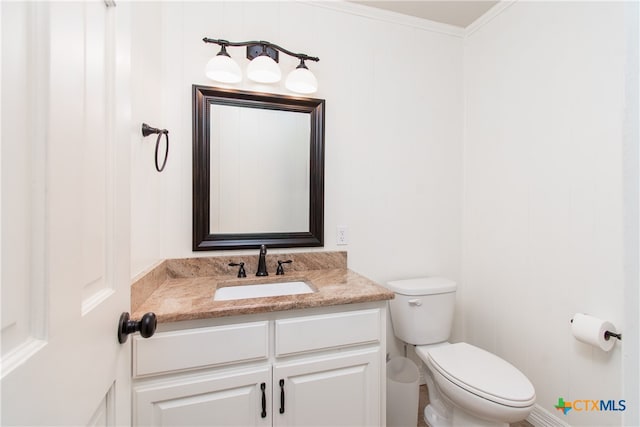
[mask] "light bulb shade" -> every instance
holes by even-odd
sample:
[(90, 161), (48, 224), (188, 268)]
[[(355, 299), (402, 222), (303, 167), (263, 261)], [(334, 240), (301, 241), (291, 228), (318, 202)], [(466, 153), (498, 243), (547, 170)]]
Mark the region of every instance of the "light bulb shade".
[(242, 72), (239, 65), (230, 57), (224, 54), (219, 54), (210, 60), (209, 60), (206, 66), (206, 70), (205, 72), (207, 77), (212, 80), (224, 83), (239, 83), (242, 79)]
[(295, 69), (288, 75), (285, 84), (286, 88), (297, 93), (308, 94), (315, 93), (318, 87), (318, 83), (316, 78), (312, 72), (304, 66)]
[(281, 80), (281, 72), (277, 63), (271, 58), (265, 55), (261, 55), (253, 59), (249, 64), (247, 68), (247, 77), (251, 80), (260, 83), (275, 83)]

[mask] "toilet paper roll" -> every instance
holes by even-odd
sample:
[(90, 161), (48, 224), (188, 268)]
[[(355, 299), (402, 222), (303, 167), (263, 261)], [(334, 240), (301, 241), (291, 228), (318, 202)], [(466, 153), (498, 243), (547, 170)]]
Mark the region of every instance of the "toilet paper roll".
[(615, 343), (615, 339), (611, 338), (607, 339), (605, 336), (605, 331), (616, 332), (615, 326), (609, 322), (592, 316), (580, 313), (576, 313), (573, 318), (571, 327), (572, 333), (576, 339), (584, 343), (598, 347), (604, 351), (608, 351), (612, 349)]

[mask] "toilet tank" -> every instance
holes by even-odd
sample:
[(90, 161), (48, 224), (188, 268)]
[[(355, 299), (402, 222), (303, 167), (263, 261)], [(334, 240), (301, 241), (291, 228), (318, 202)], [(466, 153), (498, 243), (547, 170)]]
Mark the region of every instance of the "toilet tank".
[(388, 282), (386, 287), (395, 292), (395, 298), (389, 301), (392, 324), (395, 336), (406, 343), (416, 345), (423, 345), (444, 342), (449, 339), (453, 320), (455, 300), (456, 283), (448, 279), (440, 277), (425, 277), (420, 278), (400, 280)]

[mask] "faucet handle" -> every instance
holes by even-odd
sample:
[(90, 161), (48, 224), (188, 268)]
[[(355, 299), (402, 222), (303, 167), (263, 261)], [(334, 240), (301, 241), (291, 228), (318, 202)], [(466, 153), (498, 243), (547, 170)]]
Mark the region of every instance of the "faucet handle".
[(278, 260), (277, 262), (278, 264), (276, 272), (276, 275), (284, 275), (284, 269), (282, 264), (288, 264), (293, 262), (292, 260), (288, 260), (284, 261)]
[(246, 273), (244, 267), (244, 262), (236, 263), (232, 263), (234, 262), (227, 264), (232, 267), (239, 266), (239, 268), (237, 276), (238, 278), (242, 278), (246, 277)]

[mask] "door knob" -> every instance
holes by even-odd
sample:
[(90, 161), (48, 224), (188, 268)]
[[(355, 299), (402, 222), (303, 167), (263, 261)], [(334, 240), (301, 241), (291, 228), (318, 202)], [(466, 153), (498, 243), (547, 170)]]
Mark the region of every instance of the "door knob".
[(156, 316), (152, 311), (143, 315), (140, 321), (130, 320), (130, 314), (127, 312), (123, 312), (120, 317), (117, 334), (119, 343), (124, 344), (127, 340), (129, 334), (139, 332), (143, 338), (149, 338), (155, 333), (157, 322)]

